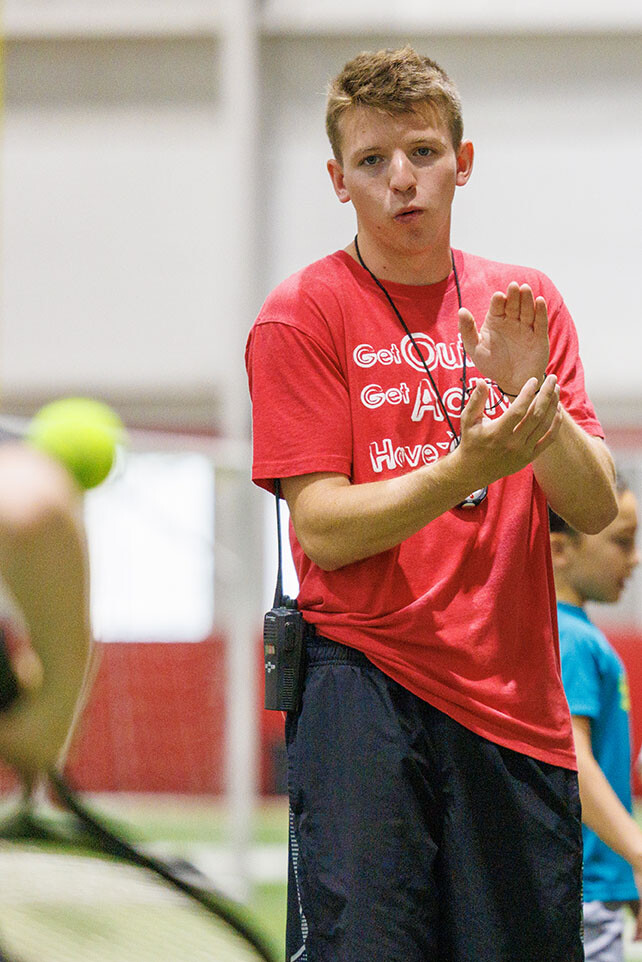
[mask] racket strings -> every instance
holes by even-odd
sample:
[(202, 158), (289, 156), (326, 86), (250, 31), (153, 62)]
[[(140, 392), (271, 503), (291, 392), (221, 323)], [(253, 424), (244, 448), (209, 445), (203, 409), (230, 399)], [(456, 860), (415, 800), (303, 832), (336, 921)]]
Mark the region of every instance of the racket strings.
[(102, 857), (39, 850), (36, 846), (23, 846), (3, 843), (0, 847), (0, 959), (5, 955), (8, 962), (229, 962), (255, 962), (263, 957), (226, 923), (143, 869)]

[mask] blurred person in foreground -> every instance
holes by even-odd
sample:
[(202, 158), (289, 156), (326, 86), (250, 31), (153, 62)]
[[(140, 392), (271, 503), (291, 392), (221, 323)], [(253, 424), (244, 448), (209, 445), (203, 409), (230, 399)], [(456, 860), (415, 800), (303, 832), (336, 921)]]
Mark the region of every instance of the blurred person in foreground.
[(7, 654), (18, 683), (18, 696), (0, 716), (0, 756), (16, 770), (27, 784), (34, 782), (40, 772), (50, 769), (59, 759), (72, 729), (91, 651), (88, 568), (80, 491), (66, 469), (48, 456), (0, 433), (0, 575), (25, 635), (20, 644), (11, 646)]
[[(298, 604), (307, 625), (306, 670), (301, 709), (286, 717), (291, 821), (286, 958), (306, 962), (577, 962), (581, 959), (581, 825), (571, 721), (560, 678), (547, 503), (581, 531), (597, 532), (615, 517), (614, 468), (585, 388), (574, 324), (553, 282), (537, 270), (494, 262), (451, 248), (451, 209), (455, 193), (472, 175), (474, 145), (464, 137), (459, 94), (441, 67), (411, 49), (359, 54), (333, 79), (325, 119), (333, 154), (327, 166), (335, 194), (355, 209), (358, 235), (348, 245), (298, 272), (270, 293), (250, 334), (247, 351), (254, 429), (253, 481), (272, 492), (278, 478), (292, 518), (291, 542), (300, 585)], [(498, 201), (497, 216), (507, 224), (527, 215), (515, 197), (508, 210)]]
[(551, 512), (551, 540), (558, 608), (562, 677), (571, 713), (577, 755), (584, 842), (584, 892), (585, 958), (591, 962), (623, 962), (624, 905), (631, 907), (637, 917), (636, 939), (642, 938), (642, 919), (638, 892), (642, 882), (642, 831), (632, 816), (630, 720), (630, 695), (624, 665), (602, 631), (593, 624), (586, 611), (586, 602), (615, 603), (639, 560), (636, 544), (638, 509), (636, 498), (623, 481), (618, 481), (618, 515), (612, 523), (596, 535), (581, 534)]

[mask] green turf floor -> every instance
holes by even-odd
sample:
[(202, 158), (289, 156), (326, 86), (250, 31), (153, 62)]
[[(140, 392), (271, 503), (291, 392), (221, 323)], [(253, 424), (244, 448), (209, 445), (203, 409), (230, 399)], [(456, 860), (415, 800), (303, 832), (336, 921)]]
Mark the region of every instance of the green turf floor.
[[(133, 795), (103, 795), (84, 798), (87, 806), (116, 831), (154, 854), (192, 862), (223, 892), (234, 893), (239, 883), (237, 853), (229, 841), (231, 824), (226, 807), (217, 800)], [(137, 926), (130, 926), (125, 902), (112, 907), (92, 900), (91, 907), (76, 903), (76, 896), (58, 903), (58, 886), (49, 887), (57, 904), (34, 905), (35, 918), (58, 913), (55, 932), (60, 932), (60, 917), (64, 916), (65, 946), (61, 961), (86, 962), (95, 957), (84, 941), (99, 932), (103, 954), (108, 940), (111, 954), (95, 956), (107, 962), (148, 962), (147, 947), (154, 955), (154, 942), (166, 913), (162, 911), (155, 922), (154, 908), (136, 905), (129, 914), (136, 913)], [(287, 802), (278, 798), (256, 807), (247, 868), (252, 875), (245, 885), (248, 915), (273, 948), (277, 959), (284, 958), (286, 849), (287, 845)], [(8, 939), (12, 930), (19, 941), (21, 929), (29, 932), (29, 954), (23, 957), (40, 961), (39, 934), (27, 902), (13, 908), (10, 893), (9, 902), (3, 901), (0, 923), (1, 938)], [(47, 807), (46, 818), (50, 823), (66, 822), (67, 817)], [(194, 933), (194, 944), (190, 949), (190, 962), (198, 962), (200, 947)], [(156, 958), (149, 957), (149, 962), (159, 962), (167, 956), (157, 952)], [(100, 889), (116, 891), (108, 880)], [(47, 929), (43, 918), (43, 938), (47, 938)], [(171, 922), (170, 933), (179, 922)], [(61, 886), (66, 892), (67, 878)]]
[(286, 907), (286, 890), (285, 883), (257, 885), (249, 906), (259, 921), (261, 929), (269, 940), (279, 959), (284, 958), (284, 942)]
[[(175, 852), (180, 856), (189, 856), (189, 851), (212, 850), (215, 854), (224, 851), (229, 833), (229, 823), (224, 805), (215, 800), (203, 799), (163, 798), (149, 796), (101, 796), (91, 800), (96, 809), (105, 814), (117, 825), (127, 827), (128, 836), (147, 845), (160, 846), (164, 852)], [(279, 856), (277, 876), (268, 879), (254, 880), (250, 887), (248, 908), (280, 959), (284, 958), (285, 906), (285, 871), (280, 872), (284, 861)], [(287, 844), (287, 803), (282, 797), (262, 803), (257, 809), (252, 832), (252, 846), (254, 854), (269, 851), (284, 852)], [(625, 962), (642, 962), (642, 943), (627, 942)], [(642, 825), (642, 805), (636, 808), (636, 818)]]

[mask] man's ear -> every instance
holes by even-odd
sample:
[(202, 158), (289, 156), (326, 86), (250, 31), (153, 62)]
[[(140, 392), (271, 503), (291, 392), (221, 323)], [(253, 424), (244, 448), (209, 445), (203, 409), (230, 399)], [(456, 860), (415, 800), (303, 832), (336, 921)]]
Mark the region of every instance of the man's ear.
[(346, 186), (342, 166), (336, 158), (331, 158), (327, 163), (327, 169), (331, 179), (333, 187), (337, 196), (341, 203), (346, 203), (350, 201), (350, 195)]
[(474, 157), (474, 150), (472, 142), (468, 140), (463, 140), (457, 152), (457, 173), (456, 182), (457, 186), (464, 186), (468, 181), (472, 173)]

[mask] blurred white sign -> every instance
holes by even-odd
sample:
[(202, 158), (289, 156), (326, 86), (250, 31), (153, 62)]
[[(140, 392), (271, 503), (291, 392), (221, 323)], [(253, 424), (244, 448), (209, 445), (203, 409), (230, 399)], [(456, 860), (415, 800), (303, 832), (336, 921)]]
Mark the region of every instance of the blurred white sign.
[(103, 641), (199, 641), (211, 634), (214, 617), (214, 470), (208, 458), (195, 453), (139, 453), (129, 455), (107, 483), (86, 495), (85, 515), (88, 533), (92, 591), (92, 622), (96, 638)]

